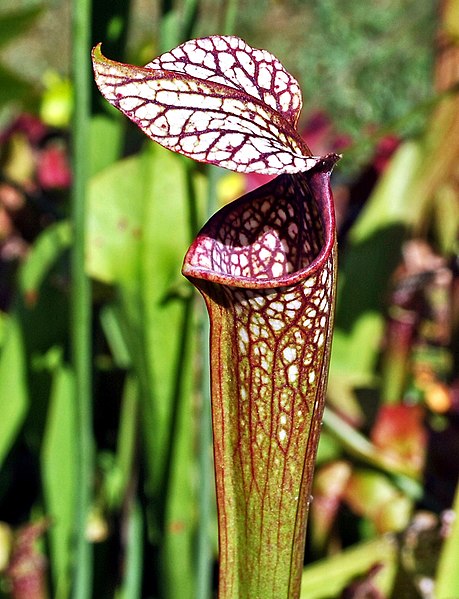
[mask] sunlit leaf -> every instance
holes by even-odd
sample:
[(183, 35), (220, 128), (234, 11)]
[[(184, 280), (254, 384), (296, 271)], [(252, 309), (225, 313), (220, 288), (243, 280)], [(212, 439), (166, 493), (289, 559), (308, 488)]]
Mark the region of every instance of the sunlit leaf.
[(89, 163), (91, 170), (91, 174), (95, 174), (109, 166), (120, 158), (122, 147), (122, 135), (124, 123), (119, 120), (103, 115), (96, 115), (91, 119), (90, 126), (90, 146), (89, 150), (90, 154)]
[(103, 56), (99, 45), (93, 49), (93, 61), (96, 81), (104, 97), (132, 120), (151, 138), (167, 148), (200, 161), (242, 172), (256, 172), (268, 174), (293, 173), (308, 170), (318, 162), (294, 128), (301, 108), (301, 94), (296, 80), (285, 71), (275, 57), (265, 51), (253, 49), (237, 37), (214, 36), (188, 42), (143, 67), (138, 67), (111, 61)]
[(5, 329), (3, 344), (0, 354), (0, 406), (2, 406), (2, 415), (0, 419), (0, 464), (3, 462), (25, 417), (28, 405), (29, 397), (27, 385), (26, 358), (23, 337), (17, 316), (14, 314), (9, 320)]
[(27, 301), (31, 302), (35, 301), (40, 286), (52, 265), (62, 253), (64, 251), (69, 248), (72, 235), (69, 221), (62, 221), (49, 226), (44, 230), (35, 242), (27, 258), (20, 271), (20, 284), (22, 292), (25, 294)]
[(51, 569), (55, 586), (55, 598), (66, 599), (69, 595), (69, 572), (71, 556), (71, 540), (73, 535), (75, 506), (74, 504), (77, 457), (75, 441), (76, 431), (76, 420), (73, 373), (64, 364), (59, 364), (54, 373), (41, 456), (41, 464), (46, 513), (51, 518), (50, 537)]
[(301, 92), (298, 83), (272, 54), (265, 50), (253, 49), (241, 39), (233, 36), (215, 36), (207, 38), (188, 41), (148, 63), (146, 68), (183, 73), (204, 81), (222, 84), (240, 90), (270, 106), (282, 115), (292, 126), (296, 126), (302, 106)]

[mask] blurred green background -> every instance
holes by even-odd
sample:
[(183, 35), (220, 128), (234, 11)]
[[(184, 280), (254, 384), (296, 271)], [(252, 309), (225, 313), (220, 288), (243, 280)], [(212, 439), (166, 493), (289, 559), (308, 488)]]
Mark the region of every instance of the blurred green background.
[(251, 45), (272, 51), (301, 84), (304, 106), (299, 129), (314, 153), (343, 152), (333, 180), (339, 231), (340, 264), (335, 336), (326, 413), (318, 460), (303, 579), (303, 599), (342, 597), (459, 598), (459, 580), (452, 564), (459, 551), (459, 531), (451, 517), (458, 472), (459, 430), (458, 322), (459, 56), (459, 2), (419, 2), (259, 1), (106, 1), (85, 2), (3, 0), (0, 6), (0, 597), (22, 598), (210, 599), (216, 592), (217, 538), (213, 483), (207, 355), (207, 319), (201, 301), (180, 274), (181, 260), (194, 235), (218, 206), (265, 181), (191, 163), (156, 146), (104, 102), (95, 88), (89, 68), (90, 47), (101, 41), (106, 57), (140, 65), (189, 38), (221, 33), (239, 35)]

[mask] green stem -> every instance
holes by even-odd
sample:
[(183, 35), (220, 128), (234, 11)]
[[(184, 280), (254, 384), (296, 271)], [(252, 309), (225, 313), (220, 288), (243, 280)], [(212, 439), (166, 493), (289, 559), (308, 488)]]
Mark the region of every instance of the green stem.
[(91, 395), (91, 297), (90, 284), (85, 272), (85, 220), (88, 171), (87, 157), (88, 153), (90, 101), (90, 33), (91, 0), (73, 0), (72, 27), (73, 42), (72, 53), (73, 75), (75, 86), (74, 126), (73, 143), (73, 171), (74, 181), (72, 199), (72, 212), (74, 231), (74, 243), (72, 253), (72, 303), (71, 332), (72, 354), (76, 385), (77, 419), (78, 434), (77, 439), (79, 460), (76, 487), (77, 491), (75, 525), (74, 599), (87, 599), (91, 596), (92, 578), (92, 554), (90, 545), (86, 538), (86, 525), (91, 502), (91, 481), (93, 470), (92, 418)]

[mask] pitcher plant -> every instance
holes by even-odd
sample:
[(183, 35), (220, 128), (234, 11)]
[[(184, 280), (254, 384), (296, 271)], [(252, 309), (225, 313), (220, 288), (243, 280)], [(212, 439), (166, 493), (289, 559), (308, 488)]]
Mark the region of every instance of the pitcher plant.
[(204, 226), (186, 254), (182, 272), (203, 295), (210, 318), (210, 355), (213, 433), (219, 531), (219, 599), (295, 599), (299, 598), (310, 491), (325, 399), (333, 320), (336, 268), (336, 235), (330, 176), (338, 155), (314, 156), (296, 129), (302, 104), (299, 84), (270, 52), (253, 48), (234, 36), (213, 36), (186, 42), (142, 67), (119, 63), (103, 57), (100, 44), (92, 50), (96, 83), (104, 97), (162, 146), (196, 160), (243, 173), (278, 175), (273, 180), (220, 209)]

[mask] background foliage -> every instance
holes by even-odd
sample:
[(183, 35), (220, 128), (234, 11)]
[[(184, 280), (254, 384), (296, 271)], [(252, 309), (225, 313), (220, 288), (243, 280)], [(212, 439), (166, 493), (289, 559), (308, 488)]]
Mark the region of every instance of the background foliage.
[[(258, 1), (243, 6), (234, 1), (94, 2), (85, 32), (77, 29), (67, 2), (21, 0), (0, 5), (0, 545), (1, 597), (65, 597), (207, 599), (215, 592), (216, 545), (206, 347), (208, 331), (202, 304), (178, 273), (186, 247), (212, 210), (262, 181), (199, 166), (151, 144), (100, 99), (77, 52), (89, 59), (89, 42), (103, 41), (107, 57), (139, 64), (193, 36), (230, 32), (275, 53), (300, 82), (305, 98), (302, 127), (313, 152), (343, 151), (345, 157), (334, 178), (340, 240), (339, 295), (327, 410), (319, 455), (302, 593), (304, 597), (429, 597), (435, 583), (437, 599), (459, 596), (459, 586), (450, 564), (459, 550), (459, 532), (450, 515), (457, 481), (458, 425), (458, 289), (457, 280), (459, 115), (457, 95), (459, 3), (408, 2)], [(85, 114), (84, 91), (91, 90), (90, 114)]]

